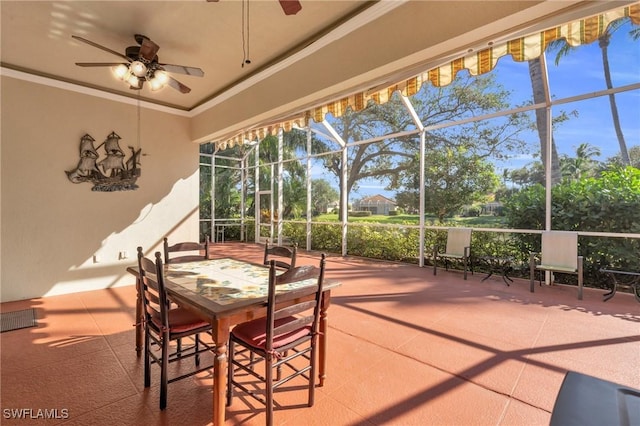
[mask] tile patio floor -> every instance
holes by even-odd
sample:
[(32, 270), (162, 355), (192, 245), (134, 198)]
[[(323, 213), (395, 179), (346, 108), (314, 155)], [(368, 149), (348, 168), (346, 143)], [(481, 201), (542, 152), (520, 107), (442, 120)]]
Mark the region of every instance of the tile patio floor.
[[(329, 319), (329, 348), (326, 386), (317, 389), (314, 408), (304, 407), (305, 390), (286, 391), (275, 396), (284, 407), (274, 412), (277, 425), (547, 425), (558, 389), (567, 370), (574, 370), (640, 389), (640, 304), (629, 294), (619, 294), (603, 303), (601, 290), (585, 289), (584, 301), (578, 301), (576, 287), (537, 286), (534, 295), (528, 291), (528, 280), (517, 280), (508, 288), (498, 276), (481, 282), (485, 274), (477, 273), (464, 282), (461, 272), (439, 272), (435, 277), (429, 268), (348, 258), (330, 257), (326, 276), (340, 280), (344, 285), (333, 291)], [(135, 288), (131, 286), (53, 297), (5, 303), (0, 306), (3, 313), (33, 307), (37, 312), (39, 326), (0, 334), (1, 407), (3, 424), (116, 425), (206, 425), (212, 423), (211, 373), (169, 384), (168, 407), (163, 413), (158, 410), (158, 368), (154, 370), (151, 389), (144, 390), (142, 358), (136, 358), (134, 336)], [(264, 425), (263, 408), (238, 394), (226, 415), (228, 425)], [(261, 262), (262, 247), (251, 244), (229, 243), (214, 245), (215, 254)], [(69, 418), (46, 421), (7, 419), (7, 409), (30, 409), (67, 410)], [(301, 251), (298, 263), (316, 263), (319, 257)]]

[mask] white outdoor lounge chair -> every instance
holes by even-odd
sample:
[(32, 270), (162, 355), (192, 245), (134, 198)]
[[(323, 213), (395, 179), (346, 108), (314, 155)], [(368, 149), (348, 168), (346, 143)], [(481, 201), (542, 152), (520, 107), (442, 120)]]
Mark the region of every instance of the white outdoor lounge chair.
[(447, 237), (446, 249), (444, 253), (438, 253), (437, 246), (434, 246), (433, 255), (434, 276), (437, 272), (437, 259), (440, 258), (444, 260), (446, 269), (448, 269), (448, 263), (449, 259), (462, 260), (463, 264), (464, 279), (467, 280), (467, 267), (469, 266), (472, 273), (473, 273), (473, 266), (471, 260), (471, 240), (472, 228), (448, 228)]
[[(562, 273), (575, 274), (578, 276), (578, 299), (582, 301), (583, 295), (583, 257), (578, 255), (578, 236), (577, 232), (565, 231), (543, 231), (542, 236), (541, 253), (530, 253), (530, 291), (534, 293), (534, 288), (535, 274), (536, 270)], [(538, 256), (540, 261), (538, 264)], [(542, 280), (540, 277), (540, 284)]]

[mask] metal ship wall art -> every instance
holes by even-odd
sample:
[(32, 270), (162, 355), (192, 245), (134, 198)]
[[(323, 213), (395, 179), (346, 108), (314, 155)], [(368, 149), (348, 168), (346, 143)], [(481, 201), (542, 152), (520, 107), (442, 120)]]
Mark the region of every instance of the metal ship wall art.
[[(135, 150), (132, 146), (128, 147), (131, 153), (128, 157), (121, 148), (119, 142), (121, 138), (113, 131), (98, 148), (94, 147), (95, 139), (87, 133), (82, 137), (80, 143), (79, 161), (75, 169), (65, 172), (71, 182), (76, 183), (89, 182), (93, 183), (92, 191), (107, 192), (133, 190), (137, 189), (136, 180), (140, 175), (139, 160), (141, 149)], [(99, 154), (101, 147), (104, 151), (104, 155)]]

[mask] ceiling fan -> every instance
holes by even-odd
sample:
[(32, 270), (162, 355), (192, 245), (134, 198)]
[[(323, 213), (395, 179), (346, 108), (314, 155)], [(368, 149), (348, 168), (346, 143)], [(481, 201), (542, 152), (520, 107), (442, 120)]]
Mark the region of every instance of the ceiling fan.
[[(299, 0), (278, 0), (286, 16), (287, 15), (294, 15), (302, 9), (302, 7)], [(206, 0), (209, 2), (217, 2), (220, 0)]]
[(128, 83), (131, 89), (138, 90), (142, 89), (144, 82), (148, 82), (152, 90), (157, 90), (167, 85), (183, 93), (189, 93), (191, 89), (172, 77), (167, 73), (176, 73), (200, 77), (204, 76), (204, 72), (200, 68), (178, 65), (160, 63), (157, 54), (160, 47), (144, 35), (137, 34), (133, 37), (139, 45), (126, 47), (124, 54), (118, 52), (79, 36), (72, 35), (72, 38), (122, 58), (126, 62), (98, 63), (76, 62), (76, 65), (83, 67), (114, 67), (114, 73), (116, 77)]

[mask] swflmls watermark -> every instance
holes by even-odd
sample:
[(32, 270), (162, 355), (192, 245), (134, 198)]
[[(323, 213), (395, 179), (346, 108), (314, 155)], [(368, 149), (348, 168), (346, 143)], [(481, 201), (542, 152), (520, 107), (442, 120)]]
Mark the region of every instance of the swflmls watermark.
[(69, 419), (69, 411), (67, 408), (57, 409), (59, 408), (49, 409), (19, 408), (6, 408), (2, 410), (2, 415), (4, 419), (21, 419), (32, 420), (55, 419)]

